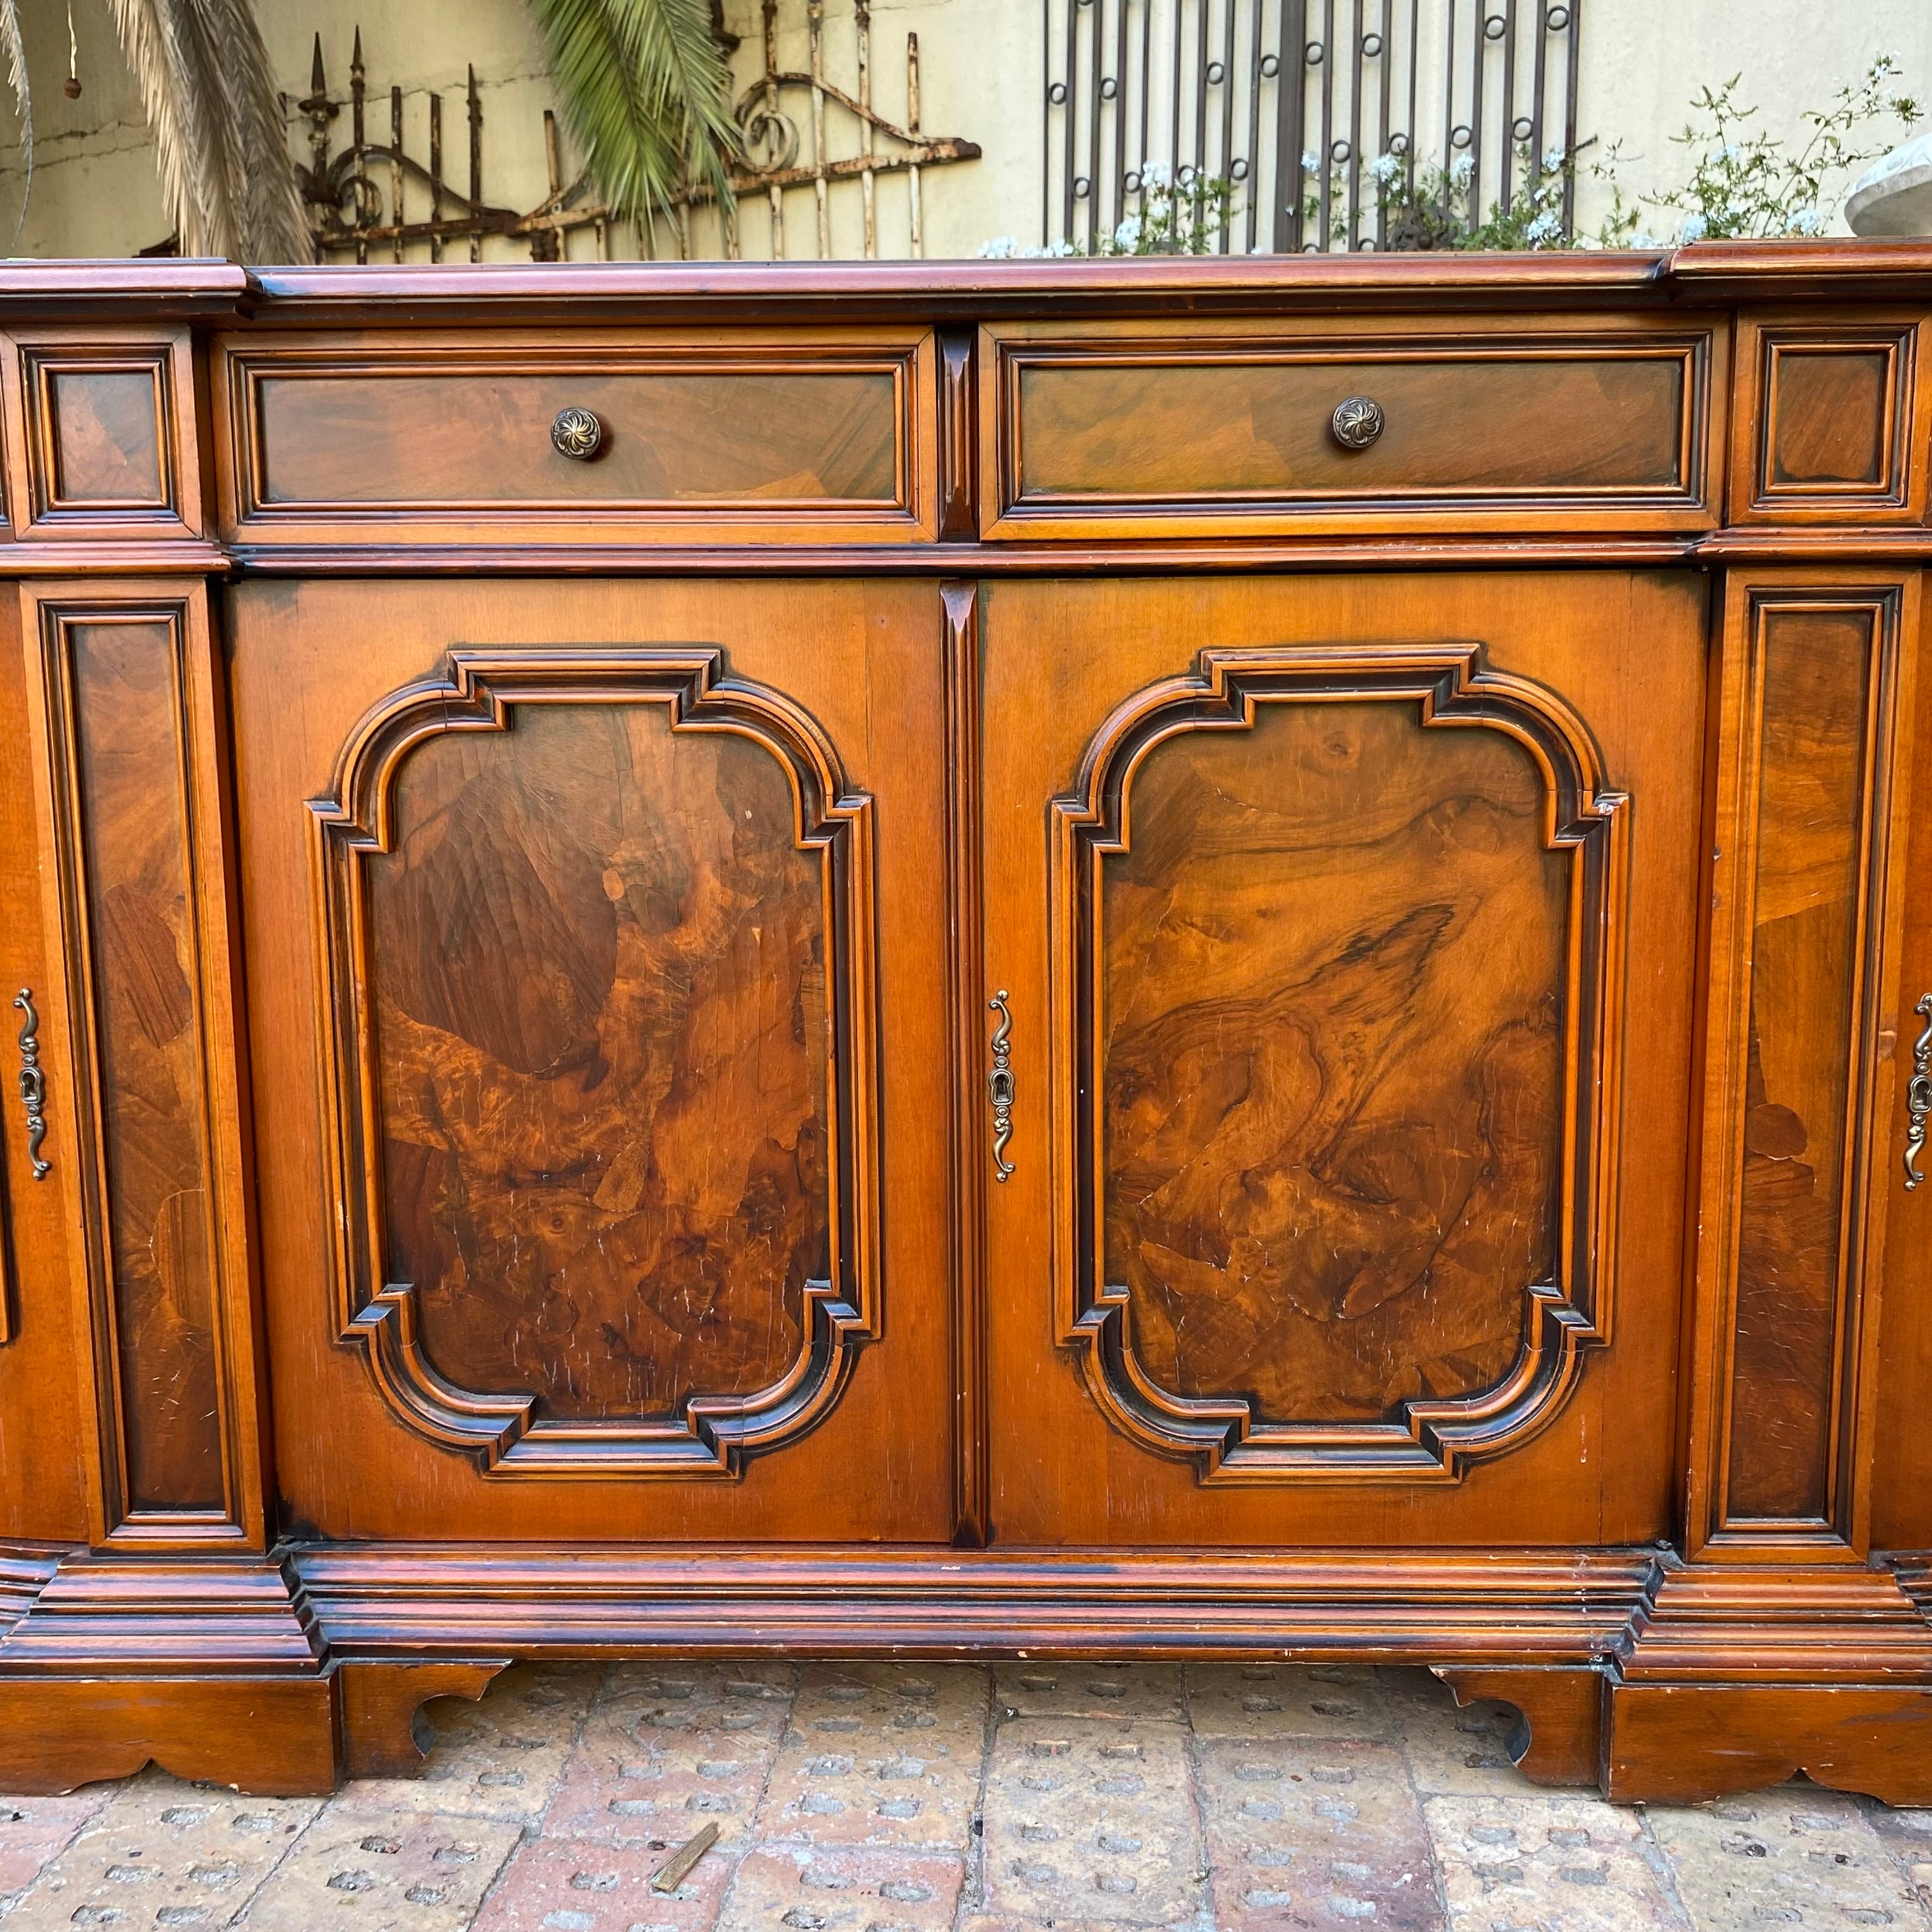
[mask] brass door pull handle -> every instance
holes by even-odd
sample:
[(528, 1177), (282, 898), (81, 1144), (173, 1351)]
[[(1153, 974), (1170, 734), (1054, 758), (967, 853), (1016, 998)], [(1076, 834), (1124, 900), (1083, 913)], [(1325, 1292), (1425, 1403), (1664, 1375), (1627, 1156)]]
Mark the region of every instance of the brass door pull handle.
[(24, 1014), (18, 1038), (22, 1063), (18, 1077), (19, 1091), (28, 1124), (28, 1152), (34, 1179), (44, 1179), (50, 1171), (51, 1162), (41, 1157), (39, 1150), (47, 1131), (44, 1113), (46, 1078), (38, 1059), (38, 1016), (32, 1003), (31, 988), (22, 988), (11, 1004)]
[(1915, 1009), (1927, 1022), (1913, 1048), (1914, 1070), (1906, 1087), (1908, 1130), (1904, 1157), (1906, 1191), (1916, 1190), (1924, 1178), (1916, 1164), (1926, 1141), (1928, 1117), (1932, 1114), (1932, 993), (1927, 993), (1919, 999)]
[(561, 455), (574, 460), (587, 461), (596, 456), (603, 440), (603, 425), (594, 412), (572, 406), (560, 411), (551, 425), (550, 438), (554, 446)]
[(1003, 1183), (1016, 1171), (1014, 1165), (1004, 1160), (1004, 1150), (1011, 1137), (1011, 1114), (1015, 1088), (1009, 1045), (1012, 1025), (1006, 989), (1000, 989), (988, 1002), (989, 1009), (1000, 1016), (989, 1040), (992, 1064), (987, 1082), (993, 1123), (992, 1154), (997, 1182)]

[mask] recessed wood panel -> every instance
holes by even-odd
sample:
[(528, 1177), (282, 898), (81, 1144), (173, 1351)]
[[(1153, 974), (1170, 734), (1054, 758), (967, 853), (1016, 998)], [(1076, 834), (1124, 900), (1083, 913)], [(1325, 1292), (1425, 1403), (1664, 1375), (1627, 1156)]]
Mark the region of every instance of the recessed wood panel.
[[(1506, 518), (1536, 504), (1549, 516), (1593, 506), (1598, 516), (1670, 518), (1695, 513), (1708, 499), (1706, 417), (1712, 344), (1707, 334), (1533, 333), (1504, 340), (1465, 328), (1395, 342), (1368, 327), (1295, 328), (1270, 340), (1204, 328), (1196, 339), (1115, 333), (1101, 340), (1042, 326), (985, 333), (995, 406), (986, 410), (985, 473), (997, 482), (982, 533), (1000, 536), (1261, 532), (1421, 513)], [(1338, 405), (1364, 397), (1378, 406), (1380, 430), (1365, 447), (1345, 447), (1332, 426)]]
[(1541, 776), (1522, 746), (1494, 731), (1425, 734), (1414, 706), (1341, 703), (1264, 706), (1249, 732), (1177, 736), (1151, 752), (1133, 780), (1132, 847), (1104, 862), (1106, 1279), (1127, 1288), (1136, 1352), (1156, 1380), (1190, 1399), (1238, 1394), (1266, 1422), (1391, 1421), (1408, 1399), (1474, 1396), (1504, 1379), (1523, 1342), (1525, 1290), (1556, 1272), (1560, 1214), (1568, 860), (1543, 845)]
[(1892, 392), (1898, 358), (1896, 350), (1805, 350), (1773, 344), (1771, 364), (1772, 415), (1768, 434), (1767, 483), (1774, 490), (1795, 485), (1809, 488), (1841, 487), (1883, 493), (1889, 482), (1893, 427)]
[[(676, 541), (906, 541), (931, 536), (937, 513), (937, 400), (930, 334), (904, 331), (842, 339), (547, 336), (522, 344), (458, 334), (376, 340), (236, 339), (217, 360), (216, 401), (226, 430), (219, 450), (230, 526), (248, 542), (366, 542), (377, 526), (386, 540), (455, 542), (507, 536), (534, 542), (588, 541), (620, 525)], [(553, 425), (564, 410), (590, 411), (599, 428), (594, 454), (573, 458), (553, 445)]]
[(130, 1516), (219, 1514), (225, 1507), (214, 1302), (215, 1233), (197, 974), (197, 903), (184, 729), (186, 700), (180, 626), (158, 619), (73, 622), (59, 633), (64, 728), (71, 758), (66, 797), (74, 919), (86, 939), (76, 965), (88, 1017), (98, 1138), (91, 1184), (99, 1214), (94, 1260), (113, 1364), (126, 1510)]
[(1838, 1342), (1853, 1234), (1844, 1222), (1850, 1172), (1852, 1096), (1860, 1040), (1878, 641), (1873, 611), (1795, 607), (1765, 613), (1756, 654), (1757, 788), (1737, 1250), (1728, 1505), (1730, 1519), (1822, 1520), (1830, 1514)]
[(46, 373), (53, 454), (52, 499), (57, 503), (108, 502), (160, 506), (166, 502), (166, 484), (160, 435), (158, 372), (154, 369), (98, 370), (52, 368)]
[(1604, 1114), (1614, 1096), (1622, 801), (1603, 785), (1588, 736), (1551, 693), (1484, 672), (1477, 647), (1204, 652), (1198, 674), (1142, 692), (1120, 706), (1083, 760), (1082, 796), (1055, 802), (1056, 922), (1072, 947), (1061, 968), (1059, 1088), (1072, 1127), (1064, 1340), (1082, 1346), (1088, 1386), (1112, 1420), (1146, 1447), (1195, 1459), (1203, 1479), (1253, 1482), (1351, 1471), (1438, 1480), (1533, 1432), (1574, 1384), (1580, 1348), (1600, 1338), (1598, 1264), (1614, 1222)]
[(1732, 517), (1744, 521), (1915, 520), (1924, 513), (1926, 414), (1916, 379), (1918, 327), (1908, 320), (1852, 314), (1826, 323), (1741, 317), (1738, 325), (1740, 392), (1733, 431)]
[(350, 736), (328, 798), (312, 801), (320, 968), (328, 988), (342, 1321), (398, 1412), (423, 1433), (506, 1474), (736, 1476), (746, 1454), (794, 1439), (824, 1418), (875, 1321), (869, 800), (847, 793), (830, 746), (784, 698), (722, 680), (716, 652), (454, 652), (446, 678), (393, 693)]
[[(896, 502), (898, 498), (896, 387), (892, 372), (510, 374), (481, 368), (467, 377), (436, 375), (264, 376), (257, 388), (262, 505), (530, 503)], [(591, 410), (604, 424), (604, 442), (592, 460), (572, 460), (553, 448), (550, 430), (557, 413), (571, 406)]]
[[(1348, 496), (1368, 492), (1461, 496), (1536, 490), (1658, 490), (1682, 486), (1684, 370), (1681, 357), (1605, 359), (1248, 360), (1116, 367), (1022, 366), (1018, 501)], [(1387, 424), (1376, 442), (1361, 452), (1344, 449), (1330, 430), (1334, 406), (1358, 393), (1379, 403)]]
[(692, 1394), (748, 1395), (778, 1380), (797, 1356), (806, 1327), (805, 1284), (830, 1274), (826, 955), (819, 862), (796, 845), (791, 785), (770, 751), (740, 735), (674, 734), (665, 707), (562, 706), (526, 709), (508, 733), (439, 738), (412, 755), (399, 772), (392, 804), (393, 850), (370, 864), (368, 890), (389, 1277), (415, 1286), (421, 1342), (436, 1372), (460, 1387), (536, 1396), (539, 1416), (668, 1418)]
[(21, 535), (37, 538), (96, 538), (110, 534), (179, 537), (190, 534), (199, 519), (196, 444), (191, 413), (192, 365), (185, 339), (124, 338), (92, 331), (84, 337), (27, 340), (20, 347), (24, 403), (16, 446), (14, 494), (22, 506)]

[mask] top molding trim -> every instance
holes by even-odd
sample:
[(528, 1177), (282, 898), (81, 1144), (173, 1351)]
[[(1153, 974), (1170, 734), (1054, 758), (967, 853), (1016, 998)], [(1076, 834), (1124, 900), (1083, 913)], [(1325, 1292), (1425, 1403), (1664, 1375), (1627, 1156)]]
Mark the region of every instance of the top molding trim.
[(224, 261), (194, 260), (15, 262), (0, 268), (0, 322), (133, 318), (314, 326), (364, 320), (436, 322), (526, 312), (578, 322), (638, 322), (729, 312), (741, 320), (764, 312), (793, 322), (814, 316), (990, 317), (1053, 313), (1264, 313), (1343, 305), (1503, 307), (1567, 296), (1642, 304), (1677, 301), (1932, 298), (1932, 241), (1713, 242), (1670, 251), (1132, 258), (1111, 260), (399, 265), (246, 268)]

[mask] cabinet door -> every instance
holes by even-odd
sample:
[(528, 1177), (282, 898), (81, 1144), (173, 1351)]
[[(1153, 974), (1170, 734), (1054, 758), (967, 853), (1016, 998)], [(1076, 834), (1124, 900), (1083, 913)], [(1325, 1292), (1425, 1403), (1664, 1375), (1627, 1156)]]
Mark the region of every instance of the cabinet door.
[[(988, 1202), (991, 1532), (998, 1543), (1627, 1543), (1668, 1534), (1681, 1298), (1706, 634), (1706, 592), (1688, 574), (996, 584), (981, 595), (986, 1017), (1005, 1056), (982, 1119)], [(1007, 1094), (1004, 1143), (995, 1155), (991, 1100)]]
[(951, 1534), (950, 1324), (944, 1133), (946, 1040), (943, 839), (938, 595), (918, 585), (424, 584), (242, 586), (230, 608), (264, 1261), (280, 1485), (288, 1524), (336, 1536), (938, 1538)]

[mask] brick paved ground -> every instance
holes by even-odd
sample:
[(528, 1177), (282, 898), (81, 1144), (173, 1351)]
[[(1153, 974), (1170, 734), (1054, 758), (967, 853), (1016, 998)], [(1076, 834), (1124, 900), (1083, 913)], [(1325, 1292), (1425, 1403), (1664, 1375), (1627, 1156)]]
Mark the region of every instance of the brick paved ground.
[[(57, 1799), (0, 1798), (0, 1923), (6, 1932), (247, 1926), (262, 1932), (1123, 1932), (1130, 1928), (1496, 1932), (1762, 1932), (1772, 1927), (1932, 1928), (1932, 1813), (1899, 1813), (1801, 1783), (1704, 1808), (1629, 1810), (1529, 1786), (1508, 1762), (1496, 1707), (1461, 1710), (1420, 1672), (1238, 1666), (668, 1664), (523, 1666), (500, 1678), (481, 1706), (436, 1706), (440, 1741), (422, 1780), (358, 1782), (328, 1802), (252, 1799), (152, 1774)], [(706, 1821), (722, 1835), (674, 1897), (652, 1892), (649, 1876)]]

